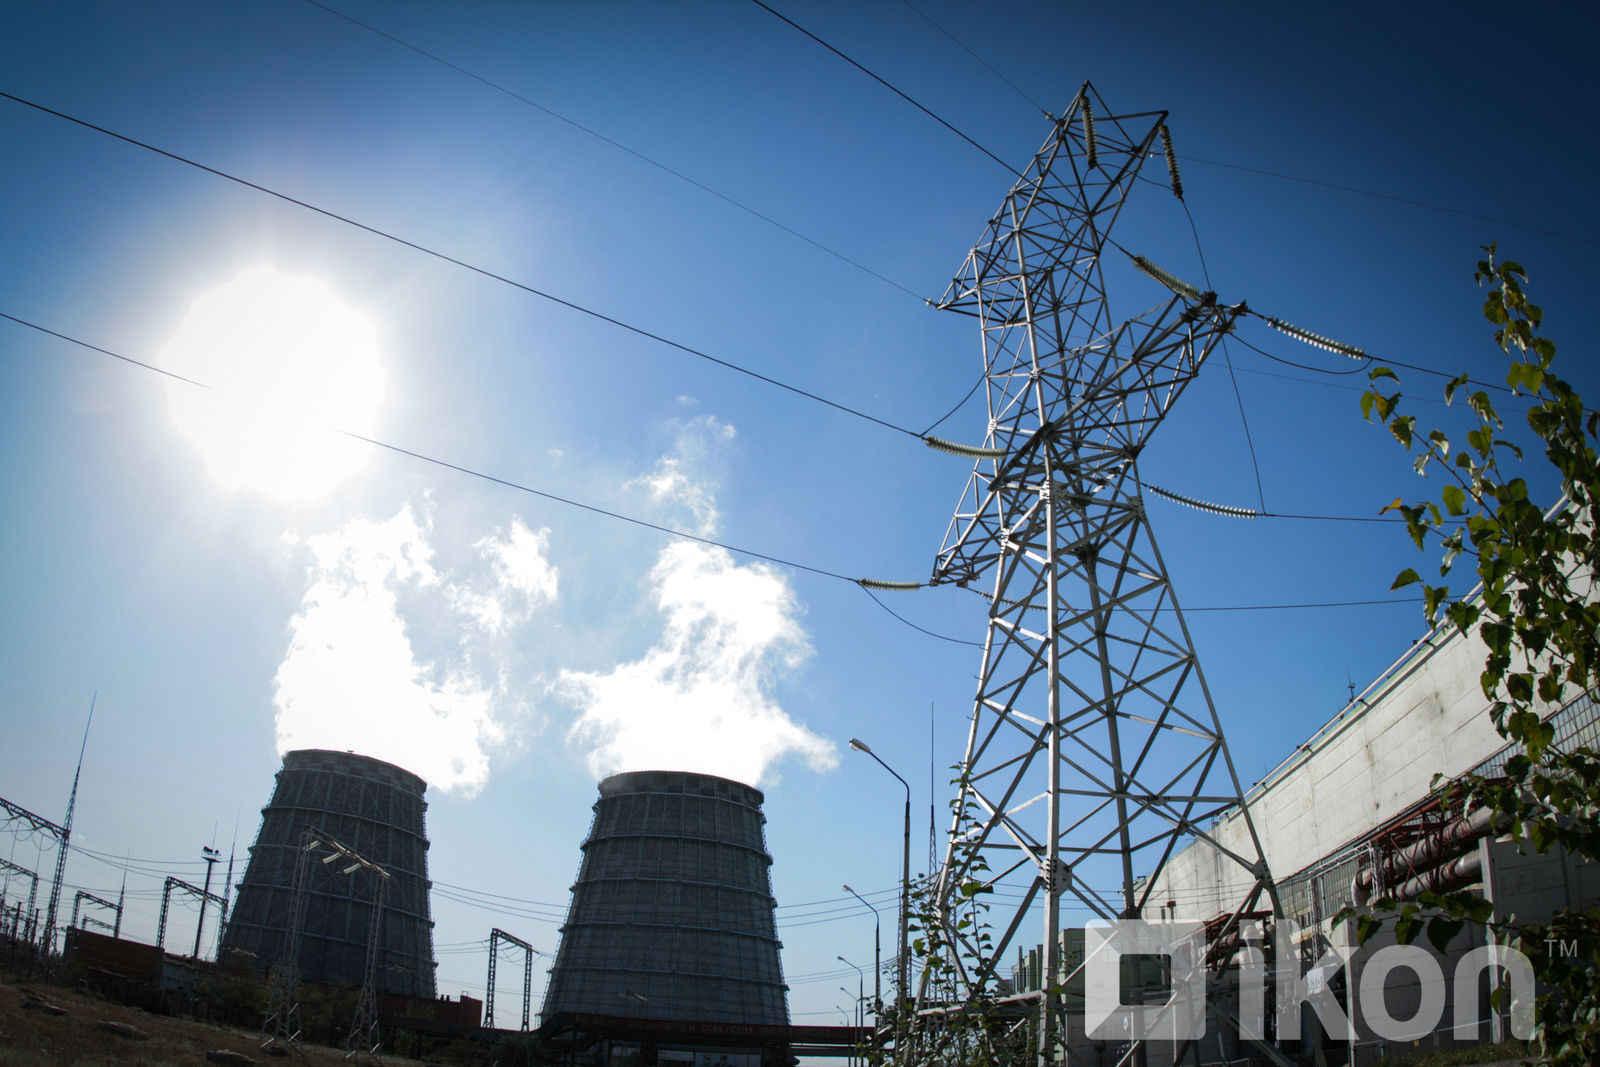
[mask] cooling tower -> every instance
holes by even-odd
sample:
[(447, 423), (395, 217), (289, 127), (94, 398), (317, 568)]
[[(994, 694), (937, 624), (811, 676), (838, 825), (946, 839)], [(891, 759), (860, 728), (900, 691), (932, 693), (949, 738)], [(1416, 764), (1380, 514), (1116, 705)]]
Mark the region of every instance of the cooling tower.
[(666, 770), (617, 774), (601, 782), (593, 820), (544, 1003), (545, 1020), (565, 1011), (662, 1020), (787, 1025), (788, 1016), (763, 830), (762, 793), (752, 787), (710, 775)]
[[(388, 763), (347, 752), (302, 750), (286, 753), (247, 865), (222, 943), (221, 959), (228, 960), (241, 951), (264, 972), (281, 960), (302, 830), (311, 825), (390, 872), (378, 959), (380, 991), (432, 998), (435, 990), (424, 813), (426, 784), (420, 777)], [(342, 873), (347, 864), (310, 862), (298, 964), (304, 980), (363, 985), (374, 876), (366, 872)]]

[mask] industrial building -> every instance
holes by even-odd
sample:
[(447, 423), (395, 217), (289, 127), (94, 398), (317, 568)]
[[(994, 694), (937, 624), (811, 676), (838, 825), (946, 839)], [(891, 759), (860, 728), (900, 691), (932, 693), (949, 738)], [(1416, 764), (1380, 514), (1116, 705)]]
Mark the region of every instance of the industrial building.
[[(349, 752), (301, 750), (286, 753), (238, 891), (237, 903), (222, 939), (220, 959), (229, 963), (248, 961), (263, 974), (281, 960), (303, 832), (313, 826), (390, 874), (379, 938), (379, 991), (422, 998), (436, 995), (430, 907), (423, 779), (397, 766)], [(340, 864), (313, 863), (308, 866), (304, 915), (297, 963), (301, 976), (308, 981), (360, 987), (364, 980), (375, 875)]]
[(681, 771), (638, 771), (614, 775), (603, 780), (544, 1002), (543, 1031), (576, 1053), (603, 1056), (626, 1045), (651, 1050), (645, 1061), (696, 1060), (738, 1065), (780, 1061), (788, 1028), (787, 988), (782, 977), (760, 790), (728, 779)]
[[(1434, 959), (1419, 970), (1400, 967), (1375, 980), (1381, 996), (1356, 995), (1374, 950), (1395, 943), (1387, 931), (1358, 951), (1348, 948), (1353, 932), (1332, 920), (1348, 905), (1361, 906), (1381, 898), (1415, 899), (1422, 891), (1472, 889), (1494, 903), (1495, 918), (1544, 923), (1556, 909), (1600, 905), (1600, 867), (1557, 851), (1542, 856), (1498, 833), (1488, 815), (1442, 802), (1432, 788), (1435, 775), (1453, 778), (1470, 772), (1493, 778), (1503, 771), (1510, 748), (1494, 728), (1479, 680), (1486, 652), (1479, 640), (1442, 628), (1420, 641), (1246, 794), (1246, 803), (1276, 884), (1297, 960), (1273, 960), (1272, 967), (1297, 966), (1310, 991), (1326, 990), (1354, 1026), (1354, 1042), (1335, 1041), (1312, 1007), (1304, 1008), (1300, 1033), (1279, 1033), (1279, 1040), (1338, 1051), (1338, 1062), (1372, 1063), (1385, 1054), (1508, 1039), (1512, 996), (1492, 1011), (1488, 993), (1504, 981), (1505, 973), (1482, 965), (1484, 931), (1468, 927), (1440, 954), (1419, 937), (1417, 947)], [(1198, 839), (1166, 862), (1151, 893), (1152, 911), (1144, 919), (1214, 922), (1239, 899), (1240, 868), (1209, 844)], [(1560, 707), (1543, 707), (1558, 749), (1600, 745), (1600, 704), (1593, 693), (1581, 693)], [(1205, 1061), (1248, 1059), (1252, 1051), (1212, 1019), (1200, 1054)], [(1207, 829), (1221, 847), (1240, 851), (1248, 842), (1249, 825), (1235, 808)], [(1085, 1037), (1079, 1015), (1073, 1026), (1073, 1052), (1085, 1063), (1114, 1054), (1114, 1046)], [(1020, 952), (1012, 978), (1020, 989), (1039, 989), (1039, 952)], [(1063, 958), (1071, 969), (1084, 959), (1082, 929), (1063, 931)], [(1081, 1011), (1082, 980), (1068, 985), (1068, 1001)], [(1455, 986), (1463, 958), (1472, 981)], [(1328, 951), (1349, 955), (1349, 965), (1336, 965)]]

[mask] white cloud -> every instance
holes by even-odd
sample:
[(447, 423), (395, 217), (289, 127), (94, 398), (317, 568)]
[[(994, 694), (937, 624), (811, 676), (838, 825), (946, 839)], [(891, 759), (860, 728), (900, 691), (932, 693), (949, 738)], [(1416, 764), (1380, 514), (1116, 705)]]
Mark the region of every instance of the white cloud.
[[(792, 720), (770, 694), (774, 684), (811, 654), (797, 599), (783, 574), (764, 564), (739, 565), (727, 550), (696, 543), (674, 543), (663, 549), (649, 577), (652, 600), (663, 621), (660, 637), (641, 657), (598, 672), (563, 671), (556, 690), (581, 710), (568, 739), (587, 748), (588, 767), (598, 776), (624, 770), (661, 769), (702, 771), (761, 785), (778, 762), (794, 754), (818, 771), (837, 765), (834, 745)], [(712, 446), (733, 440), (734, 427), (702, 415), (681, 428), (675, 453), (658, 462), (652, 474), (628, 484), (648, 486), (656, 499), (690, 507), (703, 533), (714, 531), (716, 518), (714, 484), (698, 477), (700, 467), (713, 458)]]
[(492, 592), (462, 594), (463, 585), (448, 581), (435, 569), (429, 533), (407, 506), (388, 521), (354, 520), (339, 530), (305, 540), (313, 560), (300, 610), (290, 621), (290, 643), (275, 678), (276, 727), (279, 752), (308, 747), (352, 750), (406, 767), (439, 789), (475, 792), (488, 780), (490, 751), (507, 741), (507, 728), (517, 705), (510, 693), (504, 661), (489, 647), (490, 668), (481, 672), (454, 646), (435, 657), (419, 656), (407, 618), (434, 626), (462, 610), (481, 625), (494, 618), (494, 632), (502, 634), (556, 596), (557, 573), (545, 557), (548, 531), (535, 533), (514, 519), (509, 536), (484, 538), (476, 547), (489, 564)]
[(693, 519), (693, 532), (704, 538), (715, 534), (720, 518), (716, 504), (716, 494), (719, 484), (714, 472), (719, 447), (725, 446), (737, 436), (735, 427), (708, 414), (697, 416), (679, 424), (673, 453), (660, 457), (652, 471), (626, 483), (624, 489), (644, 487), (654, 502), (680, 505), (688, 510)]
[(457, 610), (471, 617), (489, 634), (498, 635), (528, 620), (537, 606), (555, 602), (558, 589), (558, 571), (548, 560), (549, 528), (534, 532), (514, 516), (509, 536), (502, 536), (500, 531), (476, 543), (474, 547), (492, 566), (493, 586), (489, 592), (482, 592), (465, 585), (453, 585), (450, 590), (451, 599)]

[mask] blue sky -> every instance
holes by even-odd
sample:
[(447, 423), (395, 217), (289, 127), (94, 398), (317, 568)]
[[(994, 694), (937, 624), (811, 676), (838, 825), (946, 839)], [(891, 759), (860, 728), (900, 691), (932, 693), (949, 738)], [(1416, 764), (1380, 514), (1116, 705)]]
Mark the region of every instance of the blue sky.
[[(0, 321), (3, 612), (0, 616), (0, 796), (59, 821), (91, 696), (99, 693), (77, 812), (68, 885), (113, 894), (128, 865), (131, 933), (152, 938), (162, 877), (202, 878), (201, 845), (248, 847), (284, 744), (354, 748), (404, 763), (434, 782), (428, 815), (441, 992), (482, 991), (487, 930), (498, 925), (553, 953), (599, 772), (663, 762), (721, 771), (762, 785), (796, 1020), (836, 1021), (844, 957), (870, 962), (872, 918), (841, 896), (846, 881), (893, 913), (900, 786), (847, 743), (858, 735), (914, 785), (920, 871), (930, 802), (942, 811), (971, 698), (978, 651), (903, 626), (848, 582), (691, 543), (375, 448), (324, 491), (279, 497), (218, 480), (213, 441), (183, 435), (162, 377), (11, 322)], [(240, 177), (888, 421), (921, 430), (959, 401), (982, 370), (973, 321), (930, 309), (1010, 185), (1005, 168), (755, 4), (432, 5), (341, 0), (336, 9), (517, 95), (521, 100), (302, 0), (272, 2), (13, 5), (0, 49), (0, 90)], [(1497, 364), (1470, 275), (1485, 242), (1526, 264), (1569, 378), (1600, 392), (1577, 332), (1595, 287), (1593, 15), (1574, 3), (1511, 16), (1491, 5), (1321, 7), (897, 3), (780, 8), (1012, 165), (1024, 166), (1085, 78), (1119, 111), (1168, 110), (1199, 245), (1156, 160), (1115, 235), (1126, 246), (1232, 300), (1400, 361), (1491, 376)], [(839, 575), (915, 579), (927, 575), (968, 468), (906, 437), (359, 229), (0, 98), (0, 312), (149, 363), (176, 365), (171, 344), (198, 298), (260, 267), (312, 280), (370, 327), (382, 382), (368, 432), (385, 442), (547, 492)], [(1418, 562), (1400, 530), (1380, 524), (1212, 517), (1152, 499), (1149, 509), (1243, 779), (1254, 782), (1420, 635), (1418, 609), (1409, 605), (1238, 611), (1214, 609), (1387, 599), (1393, 573)], [(1289, 514), (1366, 516), (1418, 486), (1400, 449), (1358, 415), (1356, 366), (1254, 324), (1192, 386), (1142, 458), (1144, 480), (1199, 498)], [(969, 642), (982, 638), (983, 602), (944, 588), (886, 601), (916, 625)], [(943, 435), (976, 443), (984, 431), (976, 402), (940, 426)], [(9, 860), (50, 867), (33, 839), (2, 839)], [(1402, 371), (1407, 391), (1436, 398), (1440, 380)], [(1134, 292), (1117, 304), (1133, 314), (1163, 294)], [(332, 389), (312, 370), (300, 393)]]

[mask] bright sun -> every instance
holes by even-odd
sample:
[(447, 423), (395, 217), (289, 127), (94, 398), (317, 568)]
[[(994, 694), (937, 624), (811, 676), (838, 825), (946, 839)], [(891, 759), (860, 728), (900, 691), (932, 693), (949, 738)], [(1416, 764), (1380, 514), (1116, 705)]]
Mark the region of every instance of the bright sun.
[(328, 430), (329, 426), (369, 436), (384, 389), (375, 328), (364, 315), (344, 305), (320, 281), (259, 266), (198, 297), (161, 355), (164, 368), (212, 387), (209, 391), (173, 381), (168, 392), (170, 410), (177, 428), (200, 452), (213, 476), (226, 487), (251, 489), (284, 501), (315, 497), (364, 464), (369, 447)]

